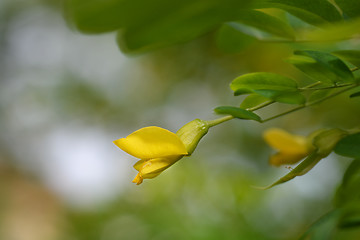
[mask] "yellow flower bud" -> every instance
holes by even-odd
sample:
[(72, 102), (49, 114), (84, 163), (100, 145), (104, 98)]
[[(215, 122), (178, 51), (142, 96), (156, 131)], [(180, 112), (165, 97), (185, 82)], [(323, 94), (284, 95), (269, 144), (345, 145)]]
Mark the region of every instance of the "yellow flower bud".
[(140, 129), (134, 132), (125, 138), (122, 138), (114, 141), (114, 144), (124, 151), (133, 156), (140, 159), (134, 166), (135, 169), (139, 171), (133, 182), (140, 185), (144, 179), (150, 179), (155, 177), (179, 160), (184, 156), (190, 155), (195, 149), (200, 140), (208, 131), (209, 127), (206, 121), (196, 119), (186, 124), (175, 134), (163, 128), (153, 126)]
[(305, 137), (291, 134), (281, 129), (276, 128), (272, 128), (264, 131), (264, 138), (267, 143), (272, 147), (279, 151), (270, 157), (269, 162), (271, 165), (278, 166), (288, 164), (295, 164), (308, 155), (314, 150), (314, 148), (311, 143), (310, 139)]

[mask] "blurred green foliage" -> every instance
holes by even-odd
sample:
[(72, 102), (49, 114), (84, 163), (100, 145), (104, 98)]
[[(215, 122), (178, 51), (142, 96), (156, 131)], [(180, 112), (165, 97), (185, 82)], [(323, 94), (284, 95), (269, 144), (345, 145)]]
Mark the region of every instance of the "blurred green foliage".
[[(356, 133), (340, 141), (335, 150), (338, 154), (355, 158), (347, 170), (341, 184), (340, 175), (348, 164), (348, 160), (334, 155), (317, 166), (313, 174), (270, 190), (260, 191), (251, 186), (264, 186), (288, 170), (271, 170), (267, 164), (268, 149), (260, 137), (265, 128), (276, 125), (290, 130), (307, 133), (319, 127), (339, 127), (345, 129), (358, 127), (360, 98), (342, 95), (313, 107), (264, 124), (237, 120), (212, 130), (202, 141), (192, 157), (178, 163), (160, 177), (137, 188), (120, 180), (109, 187), (114, 194), (108, 198), (91, 183), (81, 186), (103, 199), (101, 203), (92, 207), (74, 206), (65, 200), (64, 194), (55, 187), (57, 181), (64, 185), (77, 185), (78, 178), (67, 179), (62, 168), (57, 169), (56, 160), (49, 155), (54, 146), (48, 144), (54, 134), (72, 126), (64, 139), (54, 145), (64, 151), (58, 156), (65, 162), (78, 148), (65, 144), (76, 138), (79, 128), (90, 133), (80, 140), (87, 144), (93, 140), (98, 142), (87, 147), (87, 155), (78, 155), (71, 168), (85, 174), (94, 163), (90, 161), (78, 167), (76, 163), (95, 155), (103, 140), (93, 130), (103, 133), (110, 144), (113, 139), (145, 125), (160, 125), (173, 130), (195, 118), (213, 118), (211, 111), (216, 105), (241, 105), (241, 109), (253, 107), (269, 100), (278, 100), (273, 95), (253, 93), (243, 100), (242, 96), (233, 97), (228, 86), (232, 79), (249, 72), (272, 72), (300, 83), (315, 83), (325, 68), (332, 79), (339, 76), (348, 83), (359, 79), (358, 72), (350, 73), (349, 69), (359, 66), (359, 4), (355, 0), (311, 1), (264, 0), (260, 1), (212, 0), (182, 1), (174, 2), (162, 0), (93, 0), (39, 1), (3, 1), (0, 6), (0, 74), (2, 86), (0, 90), (0, 149), (7, 149), (0, 152), (0, 238), (18, 240), (87, 239), (297, 239), (303, 235), (303, 239), (359, 239), (359, 180), (358, 139)], [(122, 54), (113, 49), (107, 51), (108, 39), (88, 44), (86, 39), (97, 39), (101, 36), (72, 38), (76, 33), (64, 33), (64, 22), (51, 23), (62, 10), (69, 25), (82, 32), (94, 34), (116, 32), (118, 44), (125, 54), (148, 53), (131, 59), (127, 58), (125, 66), (115, 65), (117, 70), (108, 75), (100, 72), (119, 60), (105, 53)], [(103, 154), (100, 160), (131, 180), (131, 162), (114, 149), (114, 155)], [(259, 115), (266, 117), (289, 108), (281, 103), (260, 111)], [(324, 90), (310, 94), (308, 101), (316, 101), (333, 93)], [(243, 111), (236, 109), (241, 118), (259, 119)], [(111, 166), (109, 158), (128, 165)], [(51, 65), (52, 60), (60, 55), (62, 60)], [(70, 192), (74, 197), (83, 193), (79, 190)], [(292, 64), (283, 60), (290, 58)], [(313, 51), (322, 53), (314, 56)], [(45, 44), (54, 41), (54, 45)]]

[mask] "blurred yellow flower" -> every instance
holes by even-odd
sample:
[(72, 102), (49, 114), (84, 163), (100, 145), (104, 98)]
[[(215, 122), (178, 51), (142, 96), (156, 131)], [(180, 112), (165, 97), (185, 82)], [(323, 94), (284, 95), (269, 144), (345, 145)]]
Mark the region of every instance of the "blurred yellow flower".
[(306, 137), (291, 134), (281, 129), (276, 128), (272, 128), (265, 131), (263, 136), (266, 142), (272, 147), (279, 151), (270, 157), (269, 161), (271, 165), (278, 166), (288, 164), (295, 164), (308, 155), (314, 150), (311, 143), (310, 144)]
[(189, 155), (182, 140), (175, 134), (165, 129), (159, 127), (151, 126), (137, 130), (128, 136), (114, 141), (114, 144), (124, 151), (133, 156), (140, 159), (133, 167), (139, 172), (133, 181), (137, 185), (142, 183), (144, 179), (148, 179), (156, 177), (163, 171), (179, 160), (185, 155)]

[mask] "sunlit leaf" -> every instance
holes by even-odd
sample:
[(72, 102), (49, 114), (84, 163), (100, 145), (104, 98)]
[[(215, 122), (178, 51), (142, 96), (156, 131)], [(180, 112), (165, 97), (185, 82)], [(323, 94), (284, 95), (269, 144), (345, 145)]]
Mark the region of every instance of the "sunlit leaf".
[(230, 87), (234, 91), (235, 95), (239, 95), (244, 94), (251, 93), (257, 90), (270, 90), (287, 92), (296, 91), (297, 89), (297, 84), (294, 80), (284, 76), (272, 73), (259, 72), (255, 73), (251, 73), (240, 76), (231, 82)]
[(342, 59), (345, 60), (358, 67), (360, 67), (360, 51), (356, 50), (340, 50), (342, 51), (338, 51), (332, 52), (332, 54), (337, 56)]
[(334, 152), (340, 155), (355, 158), (360, 158), (360, 133), (354, 133), (356, 134), (352, 134), (345, 137), (338, 142), (334, 150), (336, 151)]
[(232, 81), (230, 85), (231, 89), (234, 91), (235, 95), (239, 95), (244, 94), (251, 93), (257, 90), (271, 90), (284, 92), (288, 92), (297, 91), (297, 84), (294, 80), (284, 76), (272, 73), (258, 72), (256, 73), (251, 73), (243, 75), (239, 77)]
[(255, 93), (269, 99), (279, 102), (293, 104), (301, 104), (305, 102), (305, 98), (300, 92), (297, 87), (297, 83), (292, 79), (278, 74), (270, 73), (259, 72), (257, 73), (252, 73), (243, 75), (235, 79), (230, 85), (231, 89), (233, 90), (235, 95), (238, 95), (251, 93)]
[(345, 18), (347, 18), (360, 17), (360, 2), (355, 0), (335, 0), (336, 3), (341, 9)]
[(234, 53), (242, 51), (245, 48), (255, 41), (257, 39), (253, 37), (244, 33), (233, 27), (233, 25), (226, 23), (228, 24), (223, 24), (221, 28), (217, 31), (216, 38), (216, 42), (218, 47), (223, 51), (227, 53)]
[(306, 74), (315, 81), (319, 81), (323, 83), (329, 83), (350, 82), (354, 82), (354, 77), (351, 71), (344, 62), (342, 62), (339, 58), (328, 53), (316, 51), (294, 51), (295, 57), (290, 58), (288, 61)]
[(295, 37), (294, 30), (285, 22), (277, 18), (260, 11), (252, 10), (245, 10), (237, 17), (239, 18), (237, 21), (244, 24), (251, 26), (263, 31), (273, 34), (273, 35), (281, 37), (290, 39), (294, 39)]
[(261, 118), (256, 114), (252, 112), (241, 108), (229, 106), (222, 106), (214, 109), (214, 111), (218, 114), (226, 114), (231, 115), (236, 118), (243, 119), (248, 119), (257, 121), (261, 122)]
[(323, 25), (321, 29), (309, 30), (305, 30), (299, 33), (301, 40), (307, 41), (318, 42), (331, 42), (347, 40), (352, 38), (357, 37), (360, 32), (360, 18), (355, 18), (345, 22), (340, 22), (329, 25)]
[(314, 25), (320, 25), (331, 22), (339, 21), (343, 20), (340, 14), (334, 6), (326, 0), (266, 0), (265, 3), (267, 3), (269, 7), (274, 7), (282, 9), (303, 20), (304, 21)]
[(258, 94), (254, 93), (247, 96), (242, 102), (240, 106), (241, 108), (246, 109), (252, 108), (268, 102), (272, 102), (272, 100), (268, 98)]

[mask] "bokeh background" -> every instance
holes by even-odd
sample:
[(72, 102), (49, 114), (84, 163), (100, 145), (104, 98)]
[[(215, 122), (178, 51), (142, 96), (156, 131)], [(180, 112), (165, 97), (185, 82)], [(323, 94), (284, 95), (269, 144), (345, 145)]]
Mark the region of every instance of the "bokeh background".
[[(291, 132), (305, 135), (320, 127), (354, 127), (358, 124), (360, 100), (340, 96), (330, 102), (263, 124), (247, 121), (233, 120), (211, 129), (192, 156), (182, 160), (156, 178), (137, 186), (130, 182), (137, 173), (132, 167), (136, 160), (114, 146), (111, 141), (125, 136), (142, 127), (154, 125), (174, 131), (195, 118), (214, 119), (213, 108), (222, 105), (238, 105), (242, 98), (233, 96), (228, 86), (232, 79), (242, 74), (257, 71), (275, 72), (298, 78), (306, 77), (283, 60), (291, 55), (294, 49), (318, 48), (335, 50), (339, 45), (312, 45), (247, 42), (236, 54), (223, 51), (216, 45), (216, 32), (211, 32), (195, 40), (149, 53), (132, 56), (124, 55), (117, 47), (114, 33), (95, 35), (84, 35), (74, 30), (64, 17), (61, 1), (31, 0), (1, 0), (0, 6), (0, 240), (55, 240), (59, 239), (80, 240), (153, 239), (296, 239), (316, 220), (332, 208), (332, 200), (349, 160), (331, 155), (304, 176), (266, 191), (258, 190), (253, 186), (265, 186), (287, 173), (289, 169), (269, 167), (267, 160), (272, 151), (263, 141), (261, 132), (270, 127), (282, 127)], [(262, 115), (272, 115), (283, 110), (285, 106), (277, 105), (261, 111)]]

